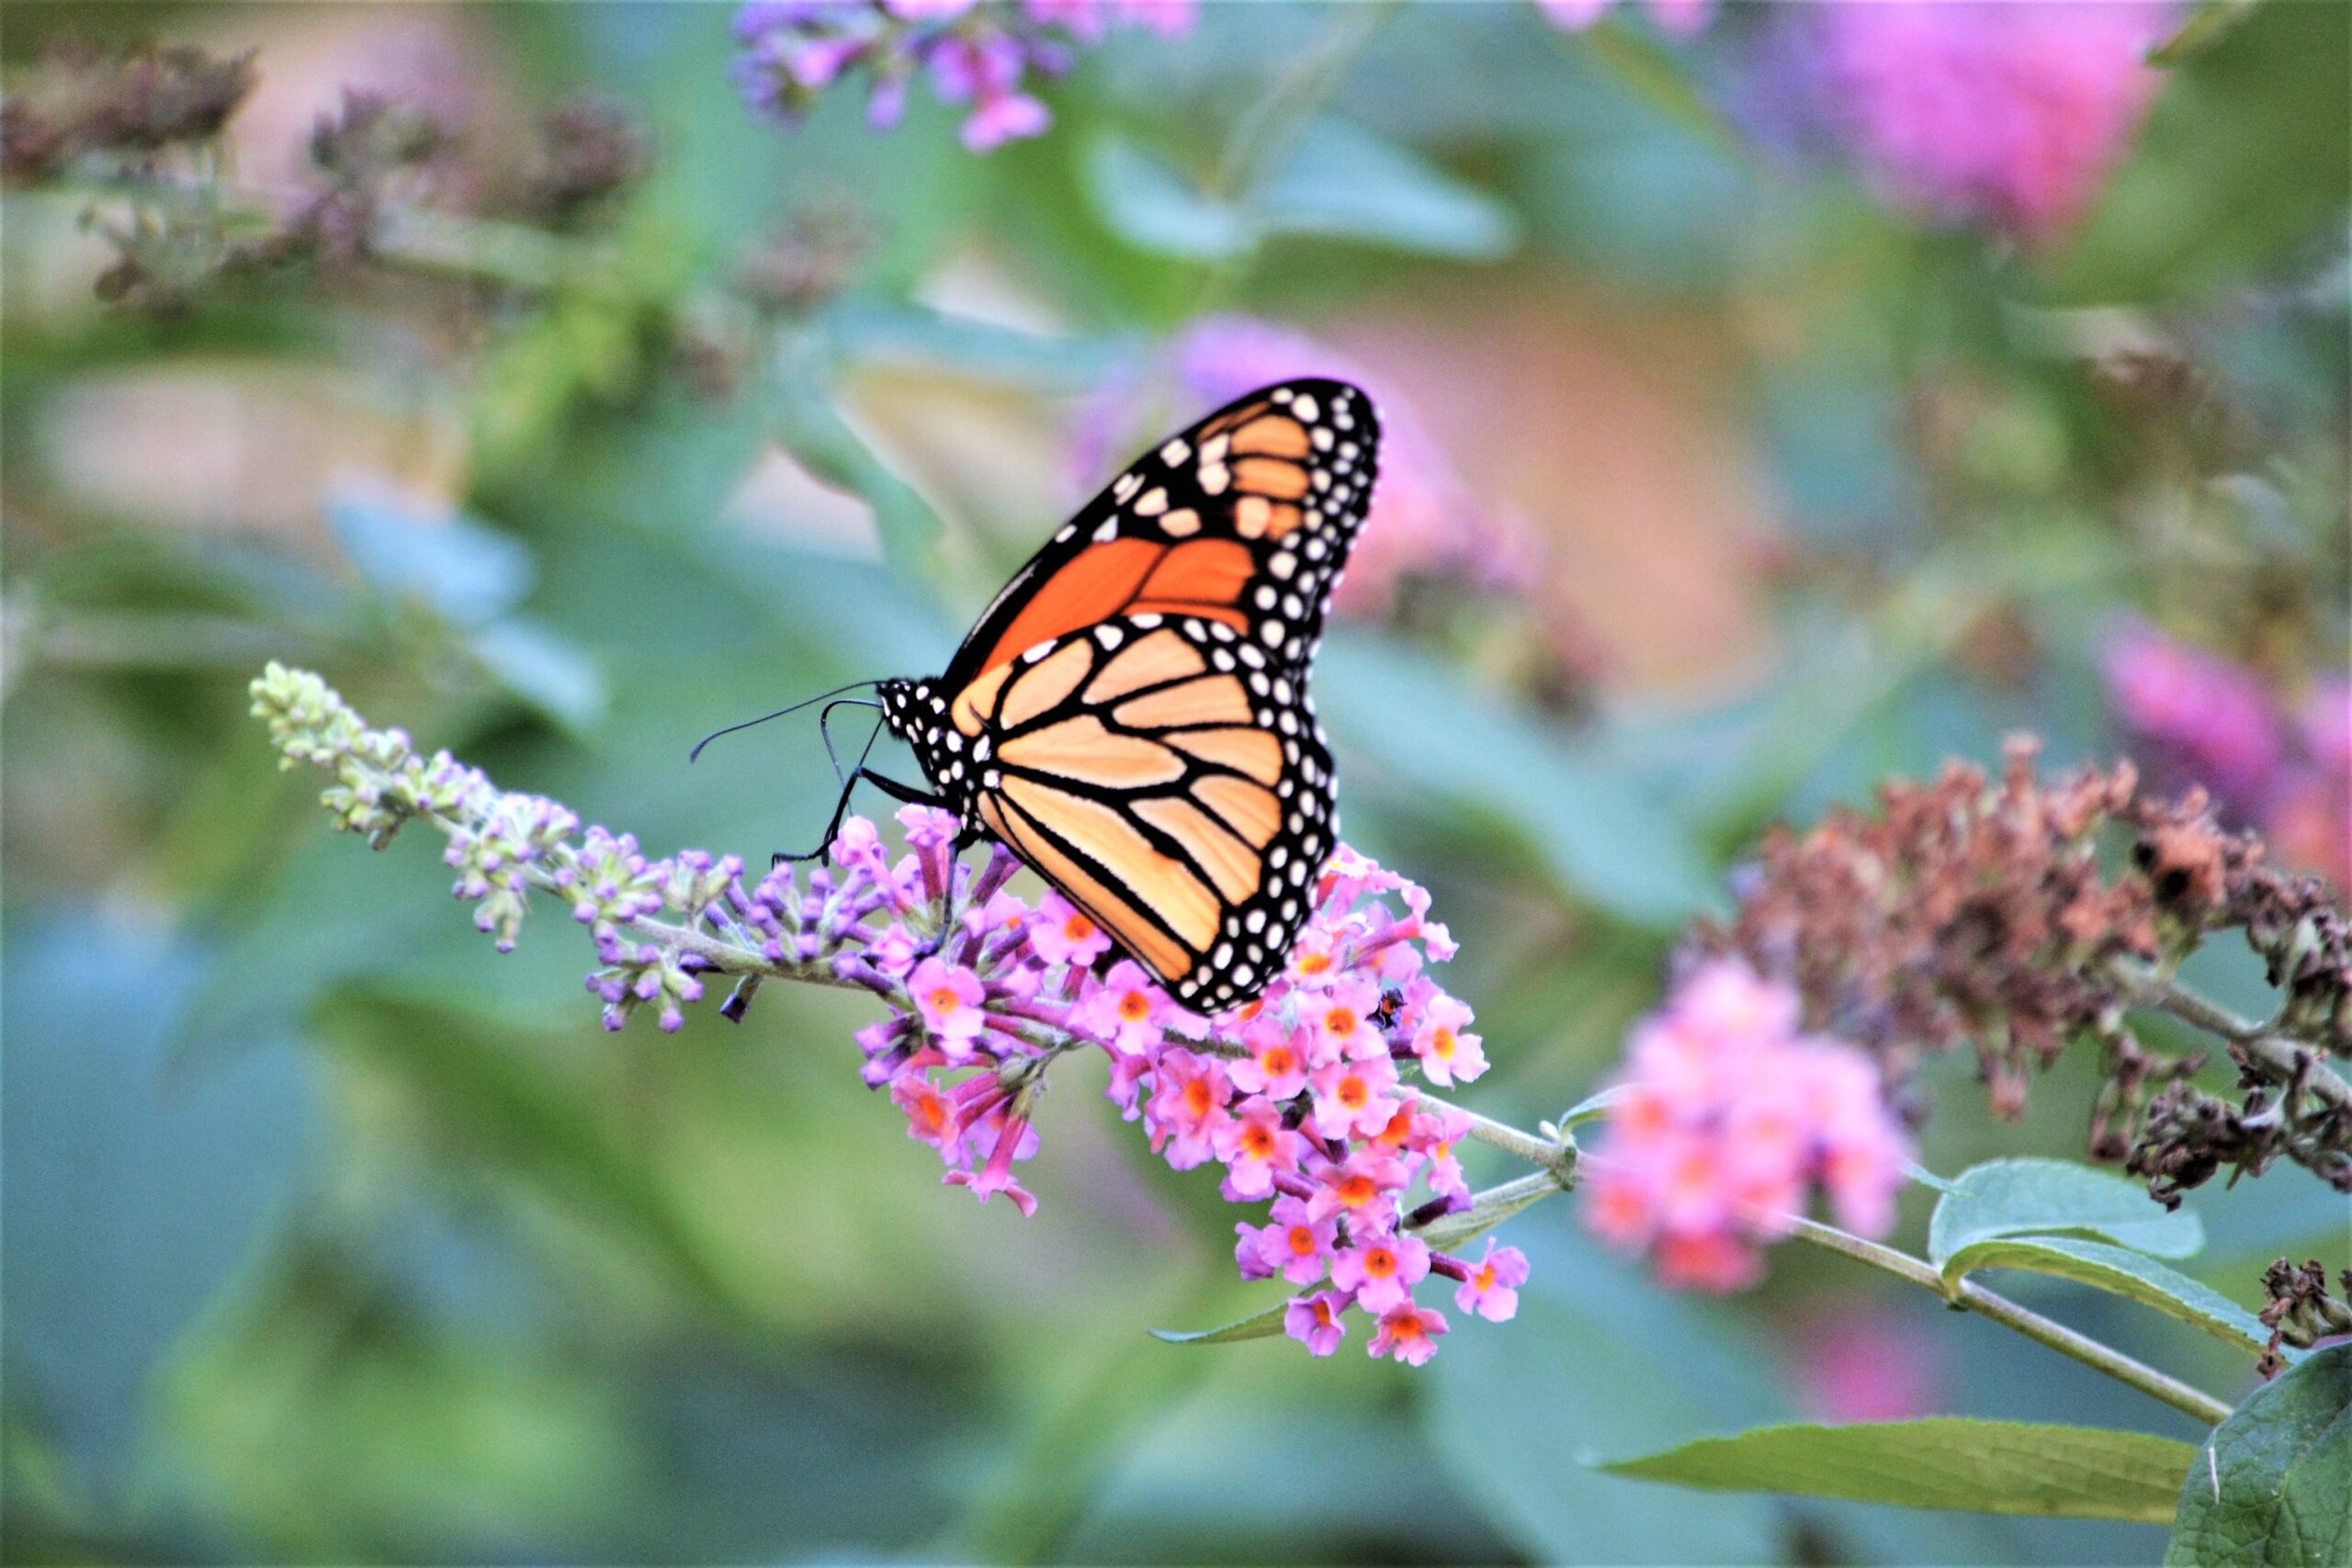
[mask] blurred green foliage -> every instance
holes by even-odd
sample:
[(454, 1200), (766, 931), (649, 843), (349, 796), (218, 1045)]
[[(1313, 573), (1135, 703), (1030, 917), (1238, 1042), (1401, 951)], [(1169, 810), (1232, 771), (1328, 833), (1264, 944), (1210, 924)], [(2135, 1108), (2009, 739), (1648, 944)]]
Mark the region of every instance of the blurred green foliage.
[[(752, 118), (727, 85), (727, 11), (644, 5), (447, 9), (12, 5), (11, 70), (65, 28), (245, 47), (320, 98), (382, 47), (455, 62), (492, 128), (583, 88), (642, 118), (651, 167), (601, 228), (571, 237), (469, 228), (451, 268), (228, 287), (163, 320), (94, 304), (76, 197), (6, 195), (6, 1551), (14, 1559), (2130, 1562), (2156, 1552), (2154, 1530), (1653, 1490), (1588, 1465), (1790, 1416), (1819, 1394), (1802, 1325), (1859, 1314), (1899, 1337), (1939, 1412), (2191, 1433), (2169, 1411), (1825, 1258), (1780, 1257), (1765, 1291), (1732, 1303), (1672, 1299), (1594, 1247), (1559, 1202), (1512, 1223), (1536, 1268), (1518, 1322), (1464, 1325), (1423, 1373), (1270, 1343), (1177, 1349), (1143, 1331), (1225, 1321), (1265, 1303), (1230, 1276), (1230, 1207), (1155, 1163), (1076, 1073), (1045, 1106), (1035, 1221), (951, 1193), (854, 1072), (854, 999), (769, 993), (741, 1030), (702, 1010), (680, 1036), (595, 1032), (582, 942), (550, 916), (501, 958), (450, 903), (434, 845), (335, 841), (243, 718), (243, 682), (266, 656), (317, 663), (367, 712), (660, 847), (805, 848), (833, 789), (813, 734), (772, 728), (684, 764), (696, 734), (847, 679), (930, 669), (1070, 494), (1053, 462), (1020, 467), (1016, 506), (959, 468), (1119, 378), (1169, 333), (1213, 308), (1307, 320), (1340, 334), (1479, 300), (1705, 342), (1775, 559), (1696, 560), (1755, 609), (1769, 648), (1692, 692), (1605, 682), (1581, 726), (1399, 618), (1336, 634), (1317, 683), (1342, 758), (1350, 840), (1431, 886), (1496, 1066), (1475, 1102), (1529, 1122), (1584, 1095), (1758, 828), (2033, 728), (2063, 761), (2110, 746), (2094, 668), (2105, 618), (2154, 606), (2342, 660), (2346, 17), (2335, 5), (2267, 4), (2185, 58), (2080, 233), (2041, 252), (1920, 223), (1757, 143), (1732, 111), (1754, 7), (1678, 46), (1628, 17), (1559, 35), (1530, 6), (1210, 6), (1188, 38), (1120, 34), (1054, 87), (1051, 134), (975, 159), (935, 104), (879, 136), (838, 96), (790, 135)], [(2278, 1251), (2342, 1256), (2340, 1201), (2291, 1173), (2196, 1200), (2212, 1240), (2194, 1274), (2238, 1302)], [(2062, 1063), (2021, 1125), (1994, 1126), (1962, 1061), (1929, 1068), (1927, 1163), (2079, 1149), (2091, 1075)], [(2177, 452), (2178, 410), (2102, 400), (2093, 372), (2119, 344), (2178, 365), (2252, 430), (2231, 487)], [(775, 226), (833, 205), (856, 214), (854, 256), (807, 302), (745, 328), (729, 281)], [(2230, 1395), (2250, 1376), (2223, 1346), (2059, 1280), (2016, 1292)], [(872, 549), (844, 552), (812, 525), (832, 491), (871, 525)], [(748, 506), (744, 477), (773, 449), (815, 484)], [(226, 457), (208, 409), (271, 388)], [(288, 510), (269, 478), (333, 469), (337, 484)], [(145, 415), (132, 393), (175, 385), (199, 394)], [(1289, 125), (1262, 160), (1239, 136)]]

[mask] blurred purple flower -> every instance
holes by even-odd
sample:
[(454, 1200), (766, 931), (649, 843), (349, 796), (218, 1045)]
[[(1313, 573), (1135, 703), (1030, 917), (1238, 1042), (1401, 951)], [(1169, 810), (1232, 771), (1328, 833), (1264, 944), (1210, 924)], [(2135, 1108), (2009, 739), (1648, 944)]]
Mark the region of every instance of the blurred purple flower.
[(2203, 784), (2244, 820), (2258, 815), (2272, 790), (2284, 752), (2285, 723), (2266, 683), (2251, 671), (2221, 657), (2172, 638), (2143, 622), (2129, 621), (2109, 636), (2103, 655), (2105, 681), (2118, 717), (2143, 742), (2144, 761), (2162, 785)]
[(971, 106), (960, 136), (969, 151), (987, 152), (1009, 141), (1040, 135), (1052, 124), (1049, 109), (1024, 89), (1031, 77), (1058, 75), (1072, 64), (1074, 44), (1098, 42), (1116, 22), (1131, 22), (1165, 36), (1186, 30), (1195, 17), (1192, 0), (752, 0), (739, 10), (732, 28), (741, 50), (730, 67), (739, 90), (752, 108), (786, 125), (797, 125), (826, 89), (857, 69), (868, 74), (867, 118), (877, 130), (894, 125), (901, 115), (909, 82), (924, 75), (942, 102)]
[[(1379, 397), (1384, 430), (1381, 470), (1366, 525), (1333, 604), (1341, 615), (1379, 615), (1389, 608), (1401, 579), (1410, 576), (1458, 578), (1487, 590), (1526, 592), (1538, 577), (1542, 551), (1532, 530), (1514, 513), (1486, 505), (1471, 494), (1425, 424), (1392, 390)], [(1128, 446), (1158, 434), (1172, 406), (1186, 414), (1201, 412), (1271, 382), (1306, 375), (1329, 376), (1366, 385), (1379, 384), (1346, 356), (1292, 327), (1237, 314), (1202, 318), (1181, 333), (1155, 366), (1096, 400), (1081, 420), (1073, 457), (1083, 483), (1096, 483)]]
[(1965, 4), (1932, 0), (1916, 4), (1830, 5), (1788, 8), (1774, 18), (1780, 36), (1766, 51), (1758, 108), (1769, 128), (1832, 143), (1888, 199), (1951, 220), (1984, 222), (2028, 240), (2050, 239), (2072, 225), (2135, 134), (2163, 74), (2145, 59), (2176, 24), (2179, 8), (2168, 0), (2107, 0), (2103, 3)]

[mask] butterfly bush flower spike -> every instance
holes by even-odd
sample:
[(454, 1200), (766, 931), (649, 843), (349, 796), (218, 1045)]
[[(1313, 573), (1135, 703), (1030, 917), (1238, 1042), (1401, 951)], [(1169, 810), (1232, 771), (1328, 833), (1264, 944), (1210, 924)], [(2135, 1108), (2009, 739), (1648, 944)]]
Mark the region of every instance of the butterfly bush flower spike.
[(1826, 1192), (1838, 1224), (1863, 1235), (1883, 1235), (1894, 1224), (1894, 1200), (1911, 1154), (1907, 1136), (1883, 1099), (1877, 1065), (1870, 1056), (1834, 1038), (1800, 1032), (1800, 1001), (1792, 987), (1760, 978), (1736, 959), (1701, 963), (1678, 987), (1663, 1010), (1637, 1025), (1630, 1038), (1614, 1114), (1587, 1156), (1586, 1223), (1608, 1242), (1649, 1254), (1662, 1280), (1718, 1292), (1746, 1288), (1761, 1276), (1762, 1247), (1785, 1235), (1816, 1188)]
[(788, 127), (799, 123), (829, 88), (858, 73), (867, 80), (867, 119), (876, 129), (891, 128), (900, 118), (910, 83), (925, 79), (938, 100), (967, 110), (959, 136), (967, 150), (982, 153), (1012, 141), (1038, 136), (1051, 126), (1051, 111), (1028, 90), (1031, 78), (1058, 75), (1070, 68), (1078, 47), (1099, 44), (1114, 26), (1133, 24), (1164, 37), (1188, 30), (1195, 16), (1192, 0), (755, 0), (738, 10), (733, 26), (739, 50), (732, 70), (737, 86), (752, 108)]

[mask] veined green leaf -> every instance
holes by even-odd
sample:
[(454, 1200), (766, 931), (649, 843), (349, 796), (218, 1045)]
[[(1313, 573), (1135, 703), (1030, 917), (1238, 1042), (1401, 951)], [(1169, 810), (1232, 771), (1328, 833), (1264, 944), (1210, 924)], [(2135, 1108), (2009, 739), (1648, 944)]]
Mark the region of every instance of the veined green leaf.
[(2323, 1348), (2256, 1392), (2211, 1434), (2180, 1487), (2177, 1517), (2165, 1558), (2166, 1568), (2325, 1568), (2352, 1561), (2352, 1343)]
[(1939, 1201), (1930, 1220), (1929, 1258), (1942, 1269), (1965, 1247), (1994, 1238), (2033, 1234), (2086, 1235), (2162, 1258), (2192, 1256), (2203, 1244), (2202, 1224), (2190, 1210), (2164, 1211), (2137, 1183), (2078, 1163), (2047, 1158), (2018, 1158), (1986, 1162), (1965, 1171)]
[(2136, 1251), (2101, 1242), (2055, 1235), (2001, 1237), (1965, 1246), (1941, 1266), (1948, 1291), (1967, 1274), (1982, 1269), (2019, 1269), (2069, 1279), (2141, 1302), (2241, 1348), (2258, 1351), (2267, 1343), (2268, 1332), (2255, 1314), (2213, 1290)]
[(1261, 1312), (1216, 1328), (1191, 1332), (1172, 1331), (1155, 1328), (1148, 1331), (1155, 1337), (1170, 1344), (1222, 1344), (1278, 1336), (1283, 1332), (1283, 1318), (1290, 1303), (1286, 1300)]
[(1936, 1418), (1838, 1426), (1789, 1425), (1762, 1427), (1728, 1437), (1701, 1439), (1667, 1451), (1599, 1466), (1611, 1473), (1711, 1490), (1758, 1491), (1844, 1498), (1907, 1507), (2161, 1523), (2171, 1518), (2181, 1477), (2199, 1453), (2188, 1444), (2147, 1434), (2075, 1427), (1960, 1418)]

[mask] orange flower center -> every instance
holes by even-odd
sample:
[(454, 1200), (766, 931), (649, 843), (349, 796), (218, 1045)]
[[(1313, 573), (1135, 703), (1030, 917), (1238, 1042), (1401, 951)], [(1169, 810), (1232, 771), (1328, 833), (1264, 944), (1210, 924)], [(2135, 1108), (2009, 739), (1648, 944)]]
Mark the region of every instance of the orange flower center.
[(1434, 1031), (1432, 1040), (1432, 1052), (1442, 1059), (1449, 1059), (1456, 1053), (1457, 1043), (1455, 1034), (1452, 1029), (1441, 1026)]
[(1473, 1280), (1474, 1288), (1481, 1292), (1492, 1290), (1496, 1282), (1496, 1270), (1493, 1264), (1487, 1263), (1480, 1266), (1474, 1273)]
[(1360, 1207), (1373, 1200), (1377, 1189), (1370, 1178), (1359, 1174), (1346, 1177), (1339, 1185), (1338, 1192), (1342, 1204), (1350, 1208)]
[(1359, 1027), (1360, 1020), (1352, 1009), (1340, 1005), (1327, 1011), (1324, 1021), (1327, 1032), (1334, 1035), (1342, 1036), (1351, 1034)]
[(952, 987), (939, 987), (931, 993), (930, 1000), (933, 1010), (943, 1015), (951, 1014), (961, 1007), (961, 998)]
[(1150, 1005), (1148, 998), (1142, 992), (1131, 991), (1123, 995), (1118, 1005), (1118, 1012), (1123, 1021), (1132, 1023), (1144, 1021), (1149, 1016)]
[(1362, 1078), (1352, 1075), (1341, 1080), (1338, 1088), (1337, 1098), (1342, 1105), (1352, 1111), (1362, 1109), (1368, 1100), (1368, 1088)]
[(1091, 919), (1082, 913), (1073, 912), (1065, 922), (1062, 929), (1064, 936), (1072, 942), (1083, 942), (1091, 938), (1096, 929)]
[(1252, 1123), (1245, 1129), (1242, 1139), (1243, 1151), (1250, 1157), (1263, 1159), (1270, 1157), (1274, 1146), (1272, 1129), (1260, 1123)]
[(1205, 1079), (1194, 1078), (1187, 1083), (1184, 1092), (1185, 1104), (1194, 1117), (1204, 1115), (1212, 1107), (1211, 1091)]
[(1400, 1146), (1409, 1135), (1412, 1117), (1409, 1107), (1400, 1107), (1383, 1129), (1374, 1141), (1384, 1145), (1392, 1147)]
[(1317, 1250), (1315, 1236), (1310, 1227), (1303, 1225), (1293, 1225), (1289, 1233), (1289, 1247), (1294, 1255), (1300, 1257), (1310, 1256)]
[(1302, 976), (1312, 976), (1323, 974), (1330, 968), (1332, 961), (1329, 953), (1308, 953), (1298, 958), (1296, 967)]
[(1328, 1302), (1317, 1297), (1313, 1303), (1313, 1308), (1318, 1325), (1327, 1327), (1334, 1325), (1335, 1319)]
[(1388, 1326), (1391, 1337), (1398, 1340), (1417, 1340), (1424, 1337), (1424, 1328), (1417, 1316), (1407, 1316), (1399, 1319)]
[(946, 1123), (946, 1114), (944, 1103), (936, 1098), (929, 1098), (917, 1101), (917, 1115), (920, 1122), (928, 1132), (938, 1133)]
[(1369, 1279), (1388, 1279), (1396, 1273), (1397, 1266), (1394, 1252), (1384, 1247), (1376, 1247), (1365, 1252), (1363, 1263), (1364, 1272)]
[(1295, 1053), (1284, 1043), (1269, 1047), (1260, 1057), (1261, 1066), (1268, 1076), (1277, 1077), (1285, 1076), (1295, 1069), (1296, 1060)]

